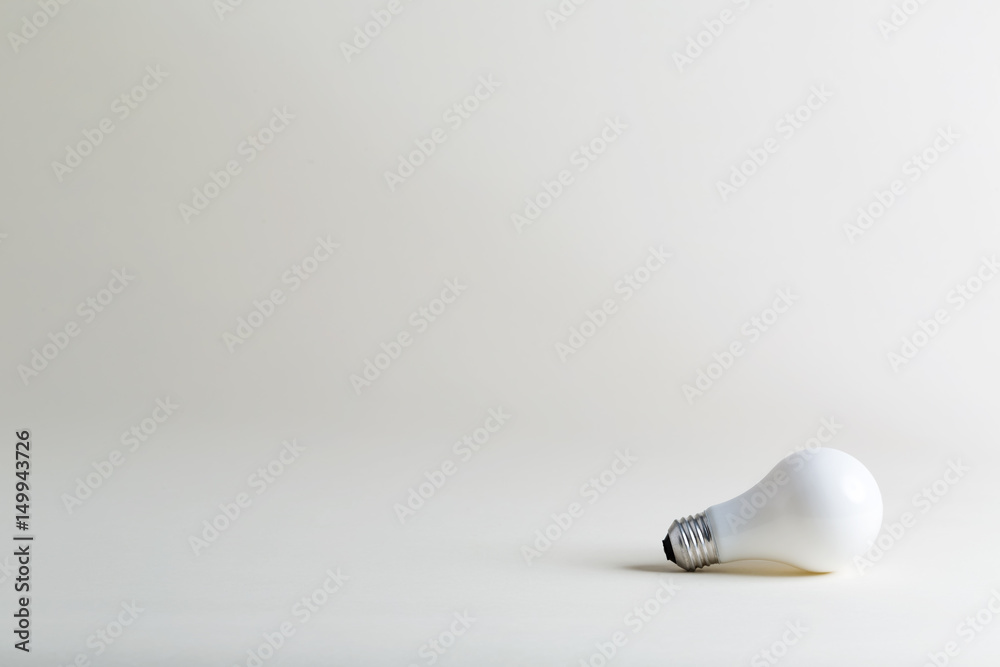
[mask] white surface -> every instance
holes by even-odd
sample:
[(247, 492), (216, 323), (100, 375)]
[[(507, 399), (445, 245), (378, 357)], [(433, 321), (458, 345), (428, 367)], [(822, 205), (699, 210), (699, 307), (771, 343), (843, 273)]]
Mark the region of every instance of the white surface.
[[(545, 16), (558, 2), (411, 2), (362, 53), (348, 63), (338, 47), (384, 3), (245, 1), (221, 21), (210, 2), (69, 3), (15, 53), (9, 42), (0, 57), (2, 188), (0, 297), (4, 310), (0, 396), (4, 438), (25, 427), (33, 436), (34, 652), (23, 657), (4, 644), (2, 664), (66, 664), (82, 654), (96, 665), (234, 665), (287, 619), (297, 631), (266, 665), (427, 665), (419, 650), (466, 611), (477, 620), (436, 665), (577, 665), (620, 630), (628, 637), (614, 665), (749, 665), (798, 623), (808, 628), (780, 665), (918, 665), (955, 640), (954, 665), (995, 665), (1000, 652), (1000, 620), (969, 636), (959, 627), (1000, 589), (996, 562), (999, 283), (991, 281), (969, 302), (952, 291), (999, 251), (996, 4), (930, 2), (886, 40), (876, 25), (894, 11), (890, 2), (623, 3), (591, 0), (553, 31)], [(817, 577), (761, 564), (717, 566), (689, 576), (665, 561), (659, 543), (671, 521), (743, 492), (789, 451), (815, 436), (824, 418), (840, 425), (831, 444), (862, 460), (880, 483), (888, 525), (911, 513), (910, 525), (872, 567)], [(736, 18), (696, 62), (679, 72), (672, 55), (726, 7)], [(197, 556), (188, 539), (242, 492), (253, 500), (234, 525)], [(223, 336), (276, 288), (287, 298), (266, 322), (231, 353)], [(383, 174), (438, 127), (448, 138), (392, 193)], [(117, 448), (125, 460), (82, 506), (68, 513), (62, 497)], [(843, 227), (898, 178), (906, 191), (853, 245)], [(450, 459), (455, 474), (402, 526), (393, 507)], [(223, 192), (187, 224), (178, 208), (232, 159), (240, 169)], [(895, 372), (886, 356), (940, 309), (947, 320), (918, 355)], [(557, 201), (519, 235), (510, 219), (565, 169), (571, 177)], [(62, 182), (51, 165), (107, 117), (115, 128)], [(403, 332), (412, 343), (358, 396), (349, 378)], [(544, 555), (527, 565), (521, 550), (574, 502), (582, 513)], [(17, 370), (72, 320), (80, 333), (27, 385)], [(133, 600), (146, 610), (101, 657), (86, 641)], [(725, 203), (715, 183), (764, 146), (777, 152)], [(704, 395), (689, 403), (682, 389), (738, 341), (743, 351)], [(338, 569), (350, 578), (305, 625), (292, 608)], [(180, 407), (134, 452), (120, 438), (168, 397)], [(555, 347), (612, 298), (608, 322), (564, 363)], [(307, 448), (263, 494), (255, 471), (278, 456), (285, 438)], [(680, 588), (638, 634), (625, 617), (658, 592), (665, 576)], [(317, 249), (319, 237), (341, 245), (299, 289), (288, 271)], [(478, 452), (455, 444), (500, 407), (511, 416)], [(481, 87), (481, 77), (500, 84), (458, 128), (446, 110)], [(125, 119), (116, 102), (159, 65), (165, 77)], [(425, 331), (419, 314), (452, 280), (468, 287)], [(123, 267), (136, 278), (91, 320), (86, 307)], [(639, 458), (603, 495), (585, 486), (613, 463), (619, 453)], [(3, 32), (16, 30), (38, 4), (15, 0), (0, 10)], [(630, 299), (622, 276), (672, 255)], [(793, 305), (763, 332), (754, 323), (781, 295), (794, 294)], [(595, 162), (580, 161), (579, 146), (602, 133), (615, 140)], [(258, 154), (240, 144), (270, 123), (283, 130)], [(907, 162), (934, 142), (948, 150), (925, 172)], [(0, 458), (0, 498), (12, 499), (13, 453)], [(782, 117), (811, 102), (816, 109), (794, 133)], [(3, 572), (0, 613), (13, 612), (12, 580)]]

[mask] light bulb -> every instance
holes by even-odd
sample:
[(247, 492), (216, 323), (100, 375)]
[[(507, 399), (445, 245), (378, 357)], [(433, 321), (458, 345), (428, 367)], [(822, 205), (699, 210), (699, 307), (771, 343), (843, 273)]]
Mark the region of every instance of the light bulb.
[(744, 493), (730, 500), (710, 507), (702, 513), (672, 522), (663, 544), (667, 558), (688, 571), (713, 564), (750, 559), (778, 561), (812, 572), (829, 572), (841, 568), (868, 549), (880, 530), (883, 510), (881, 495), (875, 479), (863, 464), (845, 452), (821, 447), (796, 452), (783, 459), (757, 484)]

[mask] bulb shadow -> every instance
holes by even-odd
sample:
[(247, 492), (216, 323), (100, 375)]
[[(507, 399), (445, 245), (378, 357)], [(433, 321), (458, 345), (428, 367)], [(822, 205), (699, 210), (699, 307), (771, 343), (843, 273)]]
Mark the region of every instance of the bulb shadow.
[(805, 577), (822, 576), (827, 573), (818, 573), (802, 570), (789, 565), (770, 561), (754, 560), (741, 561), (712, 565), (693, 572), (688, 572), (671, 562), (665, 562), (657, 564), (645, 564), (625, 565), (620, 567), (626, 570), (664, 574), (697, 576), (728, 575), (768, 577)]

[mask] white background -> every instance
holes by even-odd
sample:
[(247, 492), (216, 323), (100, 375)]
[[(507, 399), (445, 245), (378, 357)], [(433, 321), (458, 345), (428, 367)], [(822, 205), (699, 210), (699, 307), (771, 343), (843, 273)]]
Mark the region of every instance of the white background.
[[(1000, 588), (996, 567), (998, 311), (1000, 284), (989, 282), (959, 310), (949, 294), (998, 251), (998, 6), (984, 2), (928, 2), (888, 35), (891, 2), (587, 2), (562, 23), (546, 17), (558, 2), (411, 2), (350, 62), (341, 49), (385, 2), (250, 1), (221, 14), (210, 2), (68, 3), (34, 32), (23, 27), (40, 5), (14, 0), (0, 11), (1, 168), (0, 289), (4, 321), (0, 382), (2, 537), (13, 530), (14, 431), (32, 430), (32, 654), (16, 652), (7, 629), (2, 664), (69, 664), (81, 654), (95, 665), (244, 665), (264, 634), (291, 620), (297, 631), (265, 665), (427, 665), (420, 649), (464, 610), (477, 620), (435, 665), (578, 665), (620, 629), (629, 637), (614, 665), (750, 665), (796, 621), (809, 629), (780, 661), (784, 665), (920, 665), (955, 640), (955, 665), (994, 665), (1000, 652), (1000, 620), (965, 640), (957, 628)], [(825, 417), (843, 425), (830, 444), (860, 458), (880, 481), (887, 525), (909, 511), (916, 521), (870, 566), (817, 577), (769, 563), (729, 564), (688, 575), (664, 560), (660, 542), (671, 521), (741, 493), (816, 432)], [(458, 471), (404, 524), (393, 508), (448, 459)], [(384, 175), (437, 127), (448, 139), (393, 192)], [(574, 181), (532, 224), (518, 231), (511, 218), (564, 168)], [(574, 501), (584, 515), (529, 566), (521, 549)], [(360, 394), (349, 379), (403, 330), (414, 341)], [(197, 555), (189, 540), (241, 492), (253, 499), (237, 520)], [(780, 148), (725, 202), (717, 184), (771, 136)], [(578, 351), (562, 360), (556, 347), (609, 297), (619, 309)], [(180, 208), (233, 158), (243, 169), (204, 211), (186, 220)], [(851, 242), (845, 226), (897, 178), (906, 189), (879, 220)], [(704, 394), (687, 401), (683, 389), (735, 340), (746, 350)], [(512, 417), (470, 461), (451, 447), (501, 406)], [(281, 277), (327, 236), (341, 247), (295, 292)], [(894, 369), (888, 357), (940, 308), (949, 319), (912, 359)], [(278, 454), (287, 438), (306, 450), (259, 496), (248, 478)], [(323, 584), (328, 567), (350, 578), (305, 625), (292, 606)], [(644, 262), (650, 245), (673, 255), (630, 300), (613, 287)], [(780, 288), (796, 295), (795, 305), (753, 343), (740, 329), (771, 304)], [(287, 300), (240, 345), (223, 340), (276, 287)], [(120, 439), (167, 397), (180, 406), (134, 453)], [(639, 460), (591, 505), (580, 488), (610, 465), (619, 449)], [(570, 161), (611, 118), (628, 127), (583, 173)], [(468, 289), (420, 334), (409, 318), (455, 279)], [(679, 591), (637, 634), (624, 621), (669, 576)], [(77, 309), (123, 268), (136, 278), (90, 323)], [(132, 600), (145, 610), (101, 656), (90, 638)], [(267, 124), (275, 107), (295, 117), (251, 163), (237, 147)], [(456, 130), (442, 114), (475, 91), (482, 76), (501, 86)], [(70, 174), (54, 168), (105, 117), (115, 128)], [(913, 182), (903, 169), (948, 127), (959, 139)], [(125, 460), (84, 502), (66, 504), (78, 485), (117, 449)], [(807, 100), (814, 86), (833, 94), (790, 138), (775, 126)], [(111, 104), (142, 81), (148, 66), (167, 75), (123, 120)], [(674, 59), (726, 8), (734, 20), (683, 68)], [(20, 369), (72, 320), (81, 330), (35, 374)], [(932, 502), (918, 498), (948, 471), (951, 461), (970, 469)], [(0, 607), (10, 626), (15, 599), (11, 558), (4, 566)]]

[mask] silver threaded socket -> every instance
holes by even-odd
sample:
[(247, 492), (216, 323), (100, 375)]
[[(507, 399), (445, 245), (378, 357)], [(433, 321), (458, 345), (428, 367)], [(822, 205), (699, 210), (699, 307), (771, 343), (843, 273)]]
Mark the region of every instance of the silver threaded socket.
[(720, 562), (716, 543), (704, 512), (676, 520), (672, 523), (663, 542), (664, 550), (668, 559), (687, 571), (693, 571), (699, 568)]

